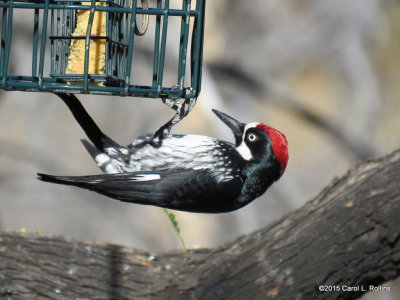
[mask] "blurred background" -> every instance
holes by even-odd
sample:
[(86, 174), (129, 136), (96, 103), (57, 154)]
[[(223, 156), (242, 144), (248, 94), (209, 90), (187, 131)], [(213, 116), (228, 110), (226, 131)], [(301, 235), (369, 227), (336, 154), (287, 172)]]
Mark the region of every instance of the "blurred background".
[[(244, 122), (262, 121), (285, 133), (289, 142), (290, 160), (284, 176), (264, 195), (246, 207), (236, 212), (218, 215), (210, 215), (175, 212), (188, 248), (215, 247), (266, 225), (301, 206), (337, 177), (362, 160), (386, 154), (400, 147), (400, 100), (400, 1), (391, 0), (318, 1), (314, 0), (255, 0), (251, 1), (221, 0), (207, 2), (202, 92), (192, 113), (173, 129), (173, 133), (210, 135), (233, 142), (233, 135), (210, 111), (214, 107)], [(57, 235), (85, 241), (103, 241), (156, 252), (180, 248), (180, 243), (162, 209), (118, 202), (85, 190), (40, 182), (36, 178), (36, 172), (63, 175), (84, 175), (101, 173), (79, 141), (85, 135), (63, 103), (51, 93), (0, 92), (0, 230), (40, 231), (47, 235)], [(174, 114), (161, 100), (88, 95), (78, 97), (104, 132), (121, 144), (127, 144), (140, 135), (153, 132)], [(32, 39), (32, 20), (22, 17), (14, 16), (13, 54), (10, 64), (10, 74), (24, 73), (30, 68), (31, 50), (26, 41)], [(151, 63), (152, 42), (147, 40), (145, 35), (137, 47), (135, 64), (145, 75)], [(396, 292), (367, 295), (363, 299), (399, 299)], [(166, 76), (174, 78), (176, 55), (171, 54), (166, 64), (172, 66)], [(179, 21), (169, 23), (178, 30)], [(172, 34), (170, 43), (176, 42)]]

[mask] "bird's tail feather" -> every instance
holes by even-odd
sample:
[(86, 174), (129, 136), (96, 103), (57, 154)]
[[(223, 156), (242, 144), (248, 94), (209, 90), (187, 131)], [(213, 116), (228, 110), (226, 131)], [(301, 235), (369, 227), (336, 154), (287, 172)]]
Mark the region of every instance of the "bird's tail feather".
[[(160, 202), (158, 194), (154, 193), (154, 183), (158, 180), (144, 182), (132, 180), (132, 176), (128, 173), (124, 174), (115, 174), (111, 177), (108, 175), (101, 174), (97, 175), (79, 176), (58, 176), (38, 173), (37, 178), (42, 181), (47, 182), (66, 185), (70, 185), (94, 191), (103, 195), (126, 202), (131, 202), (149, 205), (162, 205), (162, 202)], [(149, 196), (151, 192), (152, 197)]]
[(91, 144), (91, 143), (84, 139), (81, 139), (81, 141), (85, 148), (94, 159), (96, 158), (96, 156), (102, 153), (104, 153), (103, 152), (99, 150)]
[(94, 183), (92, 179), (88, 178), (92, 176), (58, 176), (45, 174), (41, 173), (37, 173), (37, 179), (38, 179), (45, 182), (53, 183), (67, 185), (71, 185), (80, 187), (87, 188)]
[(70, 110), (74, 117), (86, 134), (90, 140), (98, 150), (103, 152), (105, 148), (111, 147), (114, 148), (119, 149), (121, 146), (106, 135), (102, 132), (95, 122), (87, 112), (81, 103), (78, 99), (74, 94), (60, 93), (54, 93), (59, 97), (60, 97)]

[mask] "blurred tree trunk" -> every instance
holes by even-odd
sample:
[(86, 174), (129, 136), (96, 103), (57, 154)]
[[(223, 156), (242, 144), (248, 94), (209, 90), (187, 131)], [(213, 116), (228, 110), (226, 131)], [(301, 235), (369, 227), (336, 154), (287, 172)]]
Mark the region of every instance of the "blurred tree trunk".
[[(57, 237), (49, 237), (0, 232), (0, 298), (11, 299), (40, 299), (44, 298), (59, 299), (354, 299), (374, 286), (397, 277), (400, 270), (400, 150), (382, 158), (362, 163), (334, 182), (303, 207), (266, 227), (217, 249), (192, 250), (160, 254), (156, 254), (103, 243), (84, 243)], [(320, 286), (329, 292), (319, 292)], [(343, 290), (347, 288), (354, 288), (353, 292)]]

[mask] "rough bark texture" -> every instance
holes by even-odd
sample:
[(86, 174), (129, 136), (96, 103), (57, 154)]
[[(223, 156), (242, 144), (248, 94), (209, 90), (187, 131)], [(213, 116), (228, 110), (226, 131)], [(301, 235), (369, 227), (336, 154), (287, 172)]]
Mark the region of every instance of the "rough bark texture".
[[(107, 244), (79, 242), (65, 239), (0, 232), (0, 297), (14, 299), (40, 299), (44, 298), (61, 299), (354, 299), (361, 295), (362, 291), (346, 292), (341, 289), (345, 286), (368, 290), (370, 285), (377, 285), (397, 277), (400, 270), (400, 150), (388, 156), (361, 164), (323, 190), (318, 196), (303, 207), (272, 224), (247, 236), (242, 237), (220, 248), (152, 255), (142, 251)], [(338, 287), (338, 292), (318, 292), (319, 285)]]

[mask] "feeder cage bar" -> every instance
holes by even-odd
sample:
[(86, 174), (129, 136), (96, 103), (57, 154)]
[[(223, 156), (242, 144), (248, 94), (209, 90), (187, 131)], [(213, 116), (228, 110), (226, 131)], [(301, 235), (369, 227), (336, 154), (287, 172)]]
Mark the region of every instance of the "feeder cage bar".
[[(204, 27), (204, 18), (205, 0), (88, 0), (84, 1), (70, 0), (2, 0), (0, 4), (1, 15), (0, 76), (0, 89), (7, 90), (98, 94), (157, 98), (186, 99), (197, 98), (200, 92)], [(33, 25), (32, 38), (25, 42), (31, 46), (31, 69), (17, 74), (11, 73), (10, 65), (14, 66), (24, 60), (16, 56), (22, 52), (17, 48), (22, 40), (17, 38), (20, 30), (13, 30), (16, 22), (21, 17)], [(143, 49), (152, 54), (149, 62), (143, 57)], [(153, 49), (148, 49), (148, 45), (152, 45)]]

